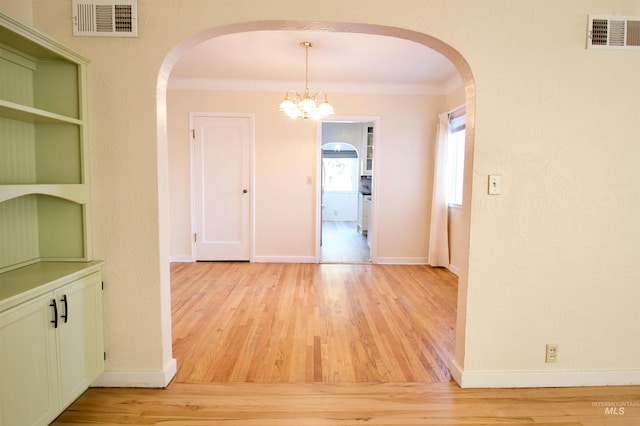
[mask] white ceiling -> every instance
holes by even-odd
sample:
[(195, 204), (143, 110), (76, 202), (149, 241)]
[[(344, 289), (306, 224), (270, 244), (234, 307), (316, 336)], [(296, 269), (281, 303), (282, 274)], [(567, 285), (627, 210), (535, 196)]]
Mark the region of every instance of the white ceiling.
[(282, 90), (295, 89), (300, 91), (304, 89), (305, 51), (299, 44), (303, 41), (310, 41), (314, 45), (309, 50), (309, 87), (311, 91), (369, 92), (388, 93), (448, 93), (462, 84), (453, 64), (441, 54), (420, 44), (402, 39), (376, 35), (319, 31), (284, 31), (253, 31), (220, 36), (199, 44), (185, 53), (173, 69), (169, 82), (169, 88), (205, 88), (239, 90)]

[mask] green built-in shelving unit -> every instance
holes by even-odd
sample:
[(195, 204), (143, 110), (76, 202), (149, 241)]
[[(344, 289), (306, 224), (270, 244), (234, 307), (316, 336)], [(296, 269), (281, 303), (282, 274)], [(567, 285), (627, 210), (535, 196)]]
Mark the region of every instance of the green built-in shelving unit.
[(85, 79), (86, 59), (39, 32), (5, 15), (0, 12), (0, 273), (43, 261), (74, 262), (91, 260), (90, 227), (90, 193), (88, 184)]
[(90, 238), (90, 196), (88, 173), (85, 78), (87, 60), (48, 37), (0, 12), (0, 349), (0, 425), (48, 425), (104, 371), (104, 358), (101, 261), (92, 260)]

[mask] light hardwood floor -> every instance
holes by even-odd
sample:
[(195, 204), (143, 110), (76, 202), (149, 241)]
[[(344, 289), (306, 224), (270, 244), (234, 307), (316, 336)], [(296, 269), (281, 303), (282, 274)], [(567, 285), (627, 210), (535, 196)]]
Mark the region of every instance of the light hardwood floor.
[(525, 425), (592, 426), (615, 425), (640, 426), (640, 389), (635, 387), (562, 388), (548, 389), (461, 389), (454, 383), (441, 383), (261, 384), (251, 383), (221, 384), (205, 383), (193, 384), (173, 383), (166, 389), (90, 389), (54, 422), (55, 426), (72, 425), (117, 425), (121, 424), (181, 426), (230, 425), (294, 426), (309, 425), (339, 426), (354, 425), (483, 425), (490, 426)]
[(52, 424), (57, 425), (114, 425), (119, 424), (200, 426), (205, 425), (519, 425), (640, 425), (640, 386), (543, 389), (462, 389), (449, 378), (447, 367), (453, 351), (453, 326), (455, 319), (456, 279), (449, 271), (421, 266), (265, 264), (231, 263), (172, 264), (172, 287), (174, 354), (180, 366), (175, 380), (165, 389), (90, 389)]
[(174, 355), (179, 363), (176, 382), (255, 382), (259, 383), (449, 381), (448, 362), (453, 358), (457, 277), (446, 270), (417, 266), (318, 264), (180, 263), (172, 264), (172, 290)]

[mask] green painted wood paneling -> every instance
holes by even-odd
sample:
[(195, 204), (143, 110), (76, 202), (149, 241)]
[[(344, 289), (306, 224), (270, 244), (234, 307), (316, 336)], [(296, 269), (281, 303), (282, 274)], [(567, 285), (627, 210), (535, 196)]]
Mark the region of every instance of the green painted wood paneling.
[[(33, 81), (34, 89), (34, 107), (65, 116), (75, 118), (79, 118), (79, 97), (78, 74), (78, 66), (72, 63), (56, 61), (57, 62), (38, 62)], [(57, 82), (52, 85), (51, 82)]]
[(35, 145), (35, 129), (32, 124), (19, 121), (0, 118), (0, 184), (27, 184), (36, 182)]
[(80, 260), (85, 257), (84, 242), (84, 214), (82, 205), (70, 201), (55, 197), (43, 195), (38, 195), (38, 223), (39, 235), (40, 257), (47, 260), (62, 259), (73, 259)]
[(82, 183), (82, 152), (79, 126), (70, 124), (49, 124), (45, 123), (35, 124), (4, 118), (0, 118), (0, 185), (41, 183), (46, 184), (77, 184)]
[(0, 99), (4, 99), (16, 103), (30, 106), (34, 106), (33, 81), (33, 73), (35, 69), (35, 64), (33, 60), (21, 56), (6, 48), (0, 47)]
[(34, 159), (36, 170), (36, 177), (37, 183), (56, 184), (77, 184), (82, 183), (82, 175), (80, 129), (78, 125), (58, 124), (42, 124), (35, 124), (35, 155)]
[(40, 257), (39, 245), (38, 212), (38, 208), (37, 195), (30, 195), (6, 201), (0, 204), (0, 245), (0, 269), (16, 266), (36, 260)]

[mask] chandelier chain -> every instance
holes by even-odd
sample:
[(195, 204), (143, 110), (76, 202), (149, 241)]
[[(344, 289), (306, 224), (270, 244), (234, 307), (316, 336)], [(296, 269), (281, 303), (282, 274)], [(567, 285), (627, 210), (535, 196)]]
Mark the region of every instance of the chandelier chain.
[(309, 57), (309, 52), (308, 50), (310, 46), (310, 42), (304, 42), (305, 52), (305, 92), (309, 91), (308, 87), (309, 71), (308, 59)]

